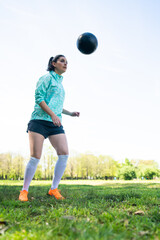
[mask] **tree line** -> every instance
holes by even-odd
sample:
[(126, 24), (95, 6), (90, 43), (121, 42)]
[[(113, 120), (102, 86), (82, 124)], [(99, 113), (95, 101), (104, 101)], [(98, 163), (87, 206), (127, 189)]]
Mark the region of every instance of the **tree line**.
[[(151, 179), (160, 177), (160, 171), (157, 163), (153, 160), (146, 161), (142, 160), (136, 161), (127, 159), (122, 163), (115, 161), (112, 157), (103, 155), (96, 156), (92, 154), (86, 153), (76, 154), (73, 156), (69, 157), (67, 167), (63, 176), (63, 179), (122, 179), (129, 180), (138, 178), (141, 179)], [(0, 156), (0, 179), (7, 179), (20, 180), (24, 178), (25, 167), (29, 159), (24, 157), (20, 154), (2, 153)], [(53, 176), (54, 170), (55, 165), (57, 160), (57, 156), (54, 156), (53, 152), (48, 150), (48, 152), (43, 155), (38, 166), (35, 174), (34, 179), (39, 180), (51, 180)]]

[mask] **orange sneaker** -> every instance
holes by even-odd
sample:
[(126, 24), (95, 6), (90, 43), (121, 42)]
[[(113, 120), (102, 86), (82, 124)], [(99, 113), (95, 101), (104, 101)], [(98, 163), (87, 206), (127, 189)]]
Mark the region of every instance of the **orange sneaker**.
[(29, 191), (23, 190), (21, 192), (20, 190), (19, 200), (22, 201), (28, 201), (28, 196), (27, 198), (28, 192)]
[(50, 196), (54, 196), (57, 200), (64, 200), (65, 198), (60, 194), (60, 190), (56, 188), (57, 189), (52, 189), (54, 190), (50, 189), (48, 193)]

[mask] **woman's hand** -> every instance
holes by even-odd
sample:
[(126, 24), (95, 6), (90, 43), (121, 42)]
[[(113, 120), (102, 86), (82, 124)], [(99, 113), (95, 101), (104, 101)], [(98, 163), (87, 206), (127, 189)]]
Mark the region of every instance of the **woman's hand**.
[(75, 117), (79, 117), (80, 116), (80, 112), (71, 112), (71, 116)]
[(63, 109), (62, 113), (67, 115), (75, 117), (79, 117), (80, 116), (80, 112), (71, 112), (65, 109)]
[(61, 122), (59, 118), (59, 117), (54, 114), (54, 115), (51, 116), (52, 120), (54, 125), (60, 127), (61, 126)]

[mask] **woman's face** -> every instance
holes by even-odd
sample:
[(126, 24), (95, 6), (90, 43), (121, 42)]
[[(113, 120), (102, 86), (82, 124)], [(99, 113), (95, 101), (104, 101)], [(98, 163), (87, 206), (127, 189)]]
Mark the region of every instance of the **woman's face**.
[(65, 57), (62, 57), (58, 58), (57, 62), (52, 62), (53, 67), (54, 65), (55, 71), (56, 73), (60, 75), (66, 71), (67, 69), (67, 65), (68, 63)]

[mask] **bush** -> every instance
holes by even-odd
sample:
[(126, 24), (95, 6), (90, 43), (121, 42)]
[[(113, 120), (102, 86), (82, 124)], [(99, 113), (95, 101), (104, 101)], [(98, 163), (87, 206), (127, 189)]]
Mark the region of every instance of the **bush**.
[(131, 180), (135, 178), (136, 178), (136, 172), (134, 167), (130, 166), (124, 166), (126, 167), (122, 167), (119, 171), (118, 177), (121, 179), (127, 180)]
[(154, 176), (158, 176), (158, 172), (157, 169), (152, 168), (148, 168), (146, 169), (145, 169), (144, 173), (144, 177), (148, 179), (153, 179)]

